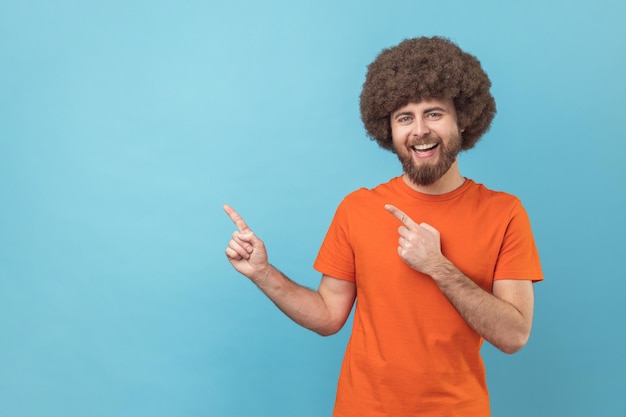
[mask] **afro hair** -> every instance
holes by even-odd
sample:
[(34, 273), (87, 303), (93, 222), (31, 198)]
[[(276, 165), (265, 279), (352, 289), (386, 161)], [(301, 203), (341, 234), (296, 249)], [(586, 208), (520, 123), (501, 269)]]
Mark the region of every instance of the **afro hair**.
[(458, 126), (464, 129), (462, 137), (462, 150), (471, 149), (489, 128), (496, 112), (495, 100), (489, 91), (491, 83), (476, 57), (463, 51), (454, 42), (441, 37), (421, 37), (403, 41), (395, 47), (383, 50), (369, 66), (360, 99), (361, 117), (368, 135), (383, 148), (393, 151), (390, 124), (390, 116), (392, 112), (411, 102), (418, 102), (424, 99), (452, 99), (458, 116)]

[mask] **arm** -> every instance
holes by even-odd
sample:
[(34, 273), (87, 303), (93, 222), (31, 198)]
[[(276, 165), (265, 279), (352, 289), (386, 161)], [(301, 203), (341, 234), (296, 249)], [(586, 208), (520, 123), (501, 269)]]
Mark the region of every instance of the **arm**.
[(514, 353), (526, 344), (531, 330), (534, 299), (531, 280), (499, 280), (494, 282), (493, 293), (486, 292), (466, 276), (442, 254), (439, 233), (434, 227), (424, 223), (418, 224), (400, 210), (387, 204), (386, 209), (403, 223), (399, 230), (400, 234), (398, 252), (402, 259), (414, 269), (431, 277), (466, 322), (486, 340), (505, 353)]
[(446, 259), (438, 270), (429, 274), (448, 299), (470, 326), (488, 341), (502, 351), (509, 354), (515, 353), (523, 347), (528, 340), (531, 331), (534, 299), (531, 280), (498, 280), (494, 281), (492, 294), (484, 290), (462, 273), (451, 262)]
[(321, 280), (317, 291), (308, 288), (297, 284), (269, 263), (267, 254), (263, 241), (256, 236), (236, 211), (229, 206), (223, 206), (226, 212), (240, 231), (234, 232), (226, 250), (226, 256), (235, 269), (256, 284), (274, 303), (279, 309), (295, 322), (304, 327), (325, 336), (333, 334), (340, 330), (349, 315), (356, 296), (356, 288), (353, 282), (337, 279), (324, 275)]

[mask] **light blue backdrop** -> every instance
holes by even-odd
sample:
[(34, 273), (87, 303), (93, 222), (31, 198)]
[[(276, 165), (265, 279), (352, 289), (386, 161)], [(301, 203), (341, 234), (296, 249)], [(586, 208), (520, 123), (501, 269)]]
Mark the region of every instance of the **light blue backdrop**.
[(509, 357), (488, 346), (484, 349), (494, 416), (626, 416), (626, 320), (624, 253), (626, 201), (624, 115), (626, 53), (625, 4), (624, 0), (572, 1), (281, 1), (21, 1), (1, 0), (0, 11), (0, 415), (9, 417), (190, 416), (329, 416), (348, 329), (331, 338), (319, 337), (290, 323), (256, 288), (232, 270), (222, 254), (233, 227), (220, 206), (230, 202), (266, 242), (272, 262), (302, 284), (316, 287), (319, 277), (310, 267), (336, 206), (345, 194), (359, 187), (376, 185), (401, 172), (396, 159), (366, 138), (358, 114), (358, 97), (367, 65), (382, 48), (419, 35), (445, 35), (479, 57), (492, 80), (499, 113), (491, 130), (475, 149), (461, 157), (462, 172), (475, 180), (520, 196), (530, 214), (547, 280), (536, 286), (536, 318), (532, 339), (522, 352)]

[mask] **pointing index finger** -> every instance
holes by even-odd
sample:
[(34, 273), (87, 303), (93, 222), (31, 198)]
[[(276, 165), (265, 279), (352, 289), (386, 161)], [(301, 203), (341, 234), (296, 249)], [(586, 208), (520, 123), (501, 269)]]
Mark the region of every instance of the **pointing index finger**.
[(389, 212), (407, 227), (412, 228), (420, 226), (405, 213), (401, 210), (394, 206), (390, 204), (386, 204), (385, 209)]
[(250, 230), (248, 226), (241, 216), (230, 206), (226, 204), (223, 207), (224, 210), (230, 218), (240, 231)]

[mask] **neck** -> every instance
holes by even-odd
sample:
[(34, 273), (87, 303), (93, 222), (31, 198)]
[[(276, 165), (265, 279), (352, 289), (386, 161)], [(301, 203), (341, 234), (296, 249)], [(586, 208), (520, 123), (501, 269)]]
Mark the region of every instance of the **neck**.
[(403, 175), (403, 180), (408, 186), (417, 191), (424, 194), (436, 195), (445, 194), (455, 190), (465, 182), (465, 178), (460, 173), (458, 166), (458, 161), (457, 159), (446, 173), (434, 183), (429, 185), (419, 185), (412, 182), (406, 174)]

